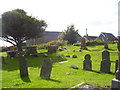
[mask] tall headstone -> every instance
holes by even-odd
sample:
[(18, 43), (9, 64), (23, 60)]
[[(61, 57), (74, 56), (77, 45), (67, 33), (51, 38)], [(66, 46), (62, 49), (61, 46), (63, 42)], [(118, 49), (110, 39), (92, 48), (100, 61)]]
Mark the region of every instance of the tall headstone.
[(105, 59), (110, 61), (110, 52), (106, 50), (105, 49), (102, 53), (102, 60), (104, 60)]
[(109, 60), (107, 59), (103, 59), (101, 62), (100, 71), (106, 73), (110, 73), (110, 68), (111, 64)]
[(83, 68), (84, 70), (88, 70), (91, 71), (92, 69), (92, 65), (91, 56), (88, 54), (86, 54), (84, 58), (85, 60), (83, 62)]
[(86, 42), (84, 37), (82, 37), (81, 42), (81, 48), (79, 49), (86, 50), (87, 50), (86, 46)]
[(51, 59), (45, 59), (43, 62), (40, 74), (40, 78), (41, 77), (45, 79), (50, 79), (50, 75), (52, 70), (52, 63)]

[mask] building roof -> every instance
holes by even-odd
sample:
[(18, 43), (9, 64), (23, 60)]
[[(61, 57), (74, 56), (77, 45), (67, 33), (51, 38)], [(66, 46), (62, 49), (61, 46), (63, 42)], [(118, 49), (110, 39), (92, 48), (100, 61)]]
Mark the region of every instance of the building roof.
[(95, 40), (97, 37), (98, 36), (83, 36), (89, 40)]
[(118, 39), (111, 33), (109, 33), (101, 32), (101, 33), (97, 39), (103, 40), (105, 38), (109, 41), (114, 41)]

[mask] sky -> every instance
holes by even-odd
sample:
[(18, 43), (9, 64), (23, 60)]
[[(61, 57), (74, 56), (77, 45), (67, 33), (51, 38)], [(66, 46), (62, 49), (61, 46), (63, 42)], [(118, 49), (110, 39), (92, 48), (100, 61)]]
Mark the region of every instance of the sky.
[[(76, 29), (80, 30), (78, 31), (81, 36), (84, 36), (86, 33), (86, 29), (87, 27), (88, 35), (93, 36), (99, 36), (101, 32), (106, 32), (114, 34), (116, 36), (118, 36), (118, 4), (119, 0), (3, 0), (1, 1), (0, 10), (0, 15), (4, 13), (5, 12), (13, 10), (18, 8), (21, 9), (22, 9), (27, 12), (28, 15), (31, 15), (35, 17), (40, 20), (44, 20), (47, 22), (48, 26), (46, 29), (46, 31), (57, 31), (61, 32), (67, 29), (67, 26), (74, 24), (75, 28)], [(0, 47), (2, 45), (7, 46), (11, 44), (4, 42), (2, 43), (0, 43)]]

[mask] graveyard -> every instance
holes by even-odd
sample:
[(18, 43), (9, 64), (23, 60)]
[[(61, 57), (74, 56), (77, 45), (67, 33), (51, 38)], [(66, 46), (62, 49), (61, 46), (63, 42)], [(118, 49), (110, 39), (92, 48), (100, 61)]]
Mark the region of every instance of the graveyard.
[[(82, 85), (91, 85), (96, 87), (105, 88), (110, 88), (111, 86), (111, 81), (114, 77), (115, 79), (116, 60), (118, 60), (118, 57), (117, 44), (109, 44), (109, 46), (110, 50), (108, 50), (109, 54), (109, 63), (107, 60), (109, 66), (103, 64), (106, 62), (103, 58), (103, 56), (107, 57), (107, 54), (102, 56), (102, 52), (104, 51), (104, 47), (103, 45), (91, 46), (87, 46), (87, 50), (84, 50), (80, 51), (80, 46), (67, 45), (61, 46), (66, 49), (62, 50), (59, 49), (55, 52), (48, 52), (48, 50), (46, 49), (38, 49), (37, 51), (38, 55), (37, 57), (31, 56), (25, 56), (26, 62), (27, 60), (28, 72), (28, 77), (20, 77), (19, 70), (19, 62), (17, 57), (11, 58), (7, 57), (7, 52), (4, 52), (0, 53), (0, 56), (4, 56), (4, 63), (2, 66), (2, 88), (70, 88), (80, 83), (82, 83)], [(45, 73), (40, 69), (46, 67), (41, 65), (48, 59), (49, 59), (52, 61), (48, 64), (52, 64), (52, 66), (47, 66), (51, 68), (52, 68), (51, 71), (49, 78), (44, 78), (44, 75), (41, 74), (41, 72)], [(85, 62), (86, 63), (89, 62), (89, 66), (85, 66)], [(108, 67), (109, 70), (103, 69), (105, 66)], [(47, 71), (50, 72), (50, 70)], [(61, 48), (61, 47), (57, 47), (60, 48)], [(89, 67), (90, 64), (90, 69)]]

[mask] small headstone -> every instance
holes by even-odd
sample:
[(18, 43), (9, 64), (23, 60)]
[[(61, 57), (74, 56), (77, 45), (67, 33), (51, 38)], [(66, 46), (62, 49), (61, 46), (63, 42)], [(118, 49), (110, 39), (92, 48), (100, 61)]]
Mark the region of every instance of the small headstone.
[(77, 58), (77, 55), (73, 55), (72, 58)]
[(110, 61), (110, 55), (109, 51), (105, 50), (102, 52), (102, 60), (104, 60), (105, 59)]
[(45, 59), (43, 62), (41, 70), (40, 77), (44, 78), (45, 79), (50, 79), (50, 75), (52, 70), (52, 63), (51, 59)]
[(51, 45), (49, 46), (48, 47), (48, 52), (56, 52), (58, 48), (59, 47), (55, 45)]
[(5, 64), (4, 59), (4, 57), (2, 55), (1, 58), (2, 65)]
[(91, 56), (88, 54), (86, 54), (84, 58), (85, 60), (83, 62), (83, 68), (84, 70), (88, 70), (91, 71), (92, 69), (92, 65)]
[(70, 55), (66, 55), (66, 57), (70, 57)]
[(48, 54), (44, 53), (44, 56), (47, 57), (48, 57)]
[(59, 48), (59, 51), (63, 51), (63, 49), (61, 48)]
[(67, 60), (66, 61), (62, 61), (58, 63), (64, 63), (69, 61)]
[(77, 69), (78, 69), (78, 66), (76, 65), (70, 65), (70, 68)]
[(61, 58), (63, 56), (59, 55), (56, 55), (56, 57)]
[(111, 64), (109, 60), (105, 59), (101, 61), (101, 64), (100, 71), (106, 73), (110, 73), (110, 68)]
[(37, 53), (37, 48), (35, 47), (26, 47), (26, 54), (29, 55), (37, 57), (38, 56)]

